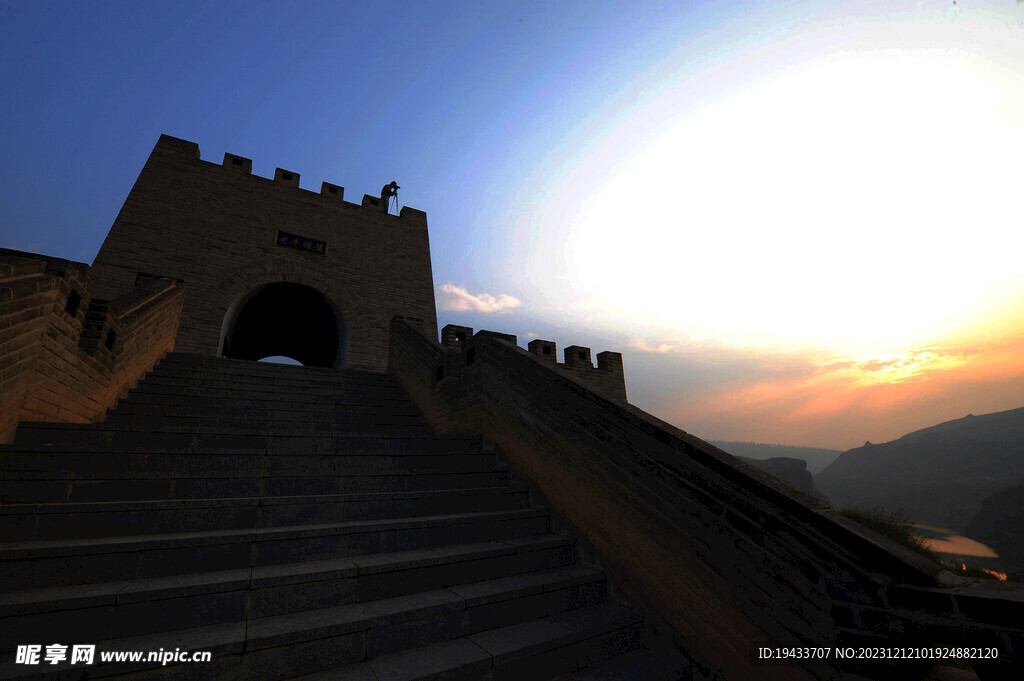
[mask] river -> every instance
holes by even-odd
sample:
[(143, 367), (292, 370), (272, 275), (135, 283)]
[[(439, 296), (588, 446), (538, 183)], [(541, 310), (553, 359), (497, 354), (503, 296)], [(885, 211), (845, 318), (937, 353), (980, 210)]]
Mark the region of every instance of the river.
[(916, 524), (915, 529), (919, 534), (928, 540), (931, 549), (939, 554), (944, 559), (995, 573), (1005, 574), (1005, 568), (998, 562), (998, 554), (989, 546), (968, 537), (957, 534), (953, 530), (926, 525)]

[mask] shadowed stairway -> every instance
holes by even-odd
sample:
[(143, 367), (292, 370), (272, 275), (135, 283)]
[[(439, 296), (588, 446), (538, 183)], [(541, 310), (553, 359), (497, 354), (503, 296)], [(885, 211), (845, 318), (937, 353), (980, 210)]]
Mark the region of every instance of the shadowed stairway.
[[(607, 601), (605, 577), (599, 570), (577, 564), (571, 539), (551, 533), (547, 509), (532, 506), (527, 488), (511, 480), (509, 469), (475, 439), (438, 438), (432, 433), (396, 380), (387, 374), (273, 365), (171, 353), (98, 425), (22, 423), (15, 444), (2, 447), (0, 577), (6, 589), (0, 597), (1, 678), (350, 679), (357, 681), (397, 681), (407, 679), (689, 679), (689, 669), (646, 650), (641, 617), (636, 611)], [(96, 644), (96, 664), (14, 664), (17, 645)], [(100, 662), (102, 651), (158, 651), (211, 651), (212, 661), (162, 665), (157, 662)]]

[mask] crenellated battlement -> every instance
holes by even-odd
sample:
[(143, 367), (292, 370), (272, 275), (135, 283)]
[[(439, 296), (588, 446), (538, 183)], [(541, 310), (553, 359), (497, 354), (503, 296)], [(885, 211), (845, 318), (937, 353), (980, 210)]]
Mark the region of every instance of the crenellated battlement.
[[(621, 353), (606, 351), (597, 354), (597, 367), (593, 366), (590, 348), (576, 345), (566, 347), (564, 351), (564, 364), (557, 361), (557, 344), (553, 341), (536, 339), (529, 342), (527, 346), (528, 352), (583, 380), (607, 396), (627, 401), (624, 377), (624, 371)], [(517, 336), (486, 330), (473, 333), (473, 328), (449, 324), (441, 329), (441, 345), (460, 351), (469, 340), (480, 337), (499, 338), (517, 345)]]
[[(397, 216), (389, 213), (379, 197), (365, 193), (360, 204), (344, 201), (344, 187), (323, 181), (318, 195), (335, 205), (351, 209), (367, 209), (410, 222), (426, 224), (426, 215), (424, 211), (406, 206), (402, 208)], [(272, 182), (279, 186), (294, 188), (308, 195), (317, 195), (314, 191), (300, 188), (300, 173), (276, 167), (273, 179), (261, 177), (252, 173), (252, 159), (226, 152), (219, 167), (224, 171), (238, 175), (246, 175), (260, 181)], [(162, 134), (153, 153), (196, 161), (216, 168), (216, 164), (201, 159), (199, 144)]]

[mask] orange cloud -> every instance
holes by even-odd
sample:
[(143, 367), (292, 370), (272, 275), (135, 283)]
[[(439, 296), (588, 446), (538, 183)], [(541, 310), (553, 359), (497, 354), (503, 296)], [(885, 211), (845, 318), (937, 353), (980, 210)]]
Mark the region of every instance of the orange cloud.
[(503, 313), (521, 306), (521, 301), (513, 296), (503, 294), (496, 296), (487, 293), (471, 294), (463, 287), (457, 286), (449, 282), (441, 286), (438, 301), (440, 309), (447, 311), (473, 311), (487, 313)]
[(670, 406), (670, 420), (701, 437), (748, 440), (847, 449), (868, 439), (877, 442), (893, 439), (913, 430), (971, 413), (982, 413), (1024, 406), (1024, 357), (1019, 339), (1011, 338), (981, 346), (937, 346), (819, 362), (808, 375), (787, 375), (754, 384), (729, 388), (696, 405), (684, 402)]
[(965, 364), (973, 357), (986, 352), (982, 348), (957, 348), (932, 347), (885, 353), (846, 361), (830, 363), (821, 367), (822, 381), (844, 381), (866, 385), (884, 383), (918, 382), (934, 374), (952, 369)]

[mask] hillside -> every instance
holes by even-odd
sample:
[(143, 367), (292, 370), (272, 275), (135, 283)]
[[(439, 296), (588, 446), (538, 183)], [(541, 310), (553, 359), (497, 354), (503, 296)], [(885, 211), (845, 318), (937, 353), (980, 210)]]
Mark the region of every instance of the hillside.
[(802, 459), (807, 462), (807, 470), (812, 474), (816, 474), (822, 471), (841, 454), (840, 450), (746, 442), (734, 442), (709, 440), (710, 443), (735, 456), (759, 460), (765, 460), (775, 458), (789, 458)]
[(1009, 487), (985, 499), (980, 510), (967, 527), (966, 532), (969, 536), (990, 545), (998, 554), (1001, 562), (1011, 574), (1018, 579), (1024, 579), (1024, 486)]
[(915, 522), (940, 526), (962, 531), (981, 508), (983, 499), (1010, 486), (1024, 483), (1024, 407), (1012, 410), (977, 416), (971, 415), (910, 433), (894, 441), (876, 445), (869, 443), (843, 453), (829, 466), (815, 477), (816, 486), (830, 498), (837, 508), (856, 506), (871, 508), (880, 506), (893, 510), (903, 508)]

